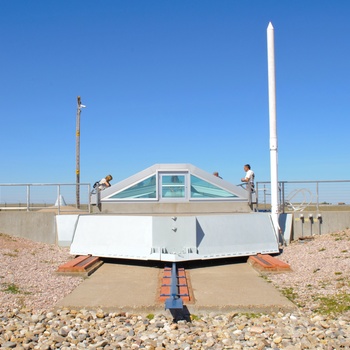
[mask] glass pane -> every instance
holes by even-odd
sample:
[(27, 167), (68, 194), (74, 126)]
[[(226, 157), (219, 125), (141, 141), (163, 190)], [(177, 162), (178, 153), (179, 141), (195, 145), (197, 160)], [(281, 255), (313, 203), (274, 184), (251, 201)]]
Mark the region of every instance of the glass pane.
[(128, 188), (108, 198), (120, 198), (127, 199), (138, 198), (142, 199), (147, 198), (156, 198), (156, 175), (154, 175)]
[(184, 198), (185, 196), (185, 176), (183, 175), (162, 175), (162, 197), (165, 198)]
[(193, 175), (191, 175), (191, 198), (233, 198), (237, 197), (237, 196), (212, 184), (197, 177)]
[(162, 175), (162, 182), (163, 186), (166, 185), (168, 185), (179, 184), (184, 186), (185, 182), (185, 176), (183, 175)]

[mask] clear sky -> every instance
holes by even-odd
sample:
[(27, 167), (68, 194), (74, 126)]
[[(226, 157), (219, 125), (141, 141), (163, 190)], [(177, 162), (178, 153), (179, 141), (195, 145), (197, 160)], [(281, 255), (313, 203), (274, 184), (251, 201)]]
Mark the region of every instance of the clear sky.
[(79, 94), (86, 107), (81, 114), (81, 182), (95, 182), (111, 172), (114, 183), (156, 163), (190, 163), (209, 172), (218, 171), (223, 178), (239, 184), (245, 162), (251, 164), (257, 181), (269, 180), (269, 136), (266, 31), (269, 21), (274, 25), (275, 34), (278, 134), (279, 140), (279, 180), (296, 180), (350, 179), (349, 151), (350, 147), (350, 0), (274, 0), (219, 0), (161, 0), (47, 1), (1, 0), (0, 5), (0, 32), (1, 37), (0, 72), (1, 160), (0, 183), (75, 182), (75, 143), (76, 99)]

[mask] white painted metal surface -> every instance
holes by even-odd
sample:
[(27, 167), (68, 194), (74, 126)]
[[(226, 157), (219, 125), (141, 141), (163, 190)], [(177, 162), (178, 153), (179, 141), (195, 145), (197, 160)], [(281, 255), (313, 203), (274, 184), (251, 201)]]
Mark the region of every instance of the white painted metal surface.
[(106, 257), (114, 257), (145, 260), (152, 257), (151, 251), (152, 243), (152, 217), (146, 216), (126, 216), (92, 215), (81, 215), (78, 220), (71, 247), (71, 253), (77, 255), (86, 255), (90, 254), (95, 256)]
[[(85, 255), (90, 254), (95, 256), (132, 259), (169, 261), (173, 262), (253, 255), (259, 253), (277, 253), (279, 249), (270, 215), (266, 213), (251, 213), (247, 214), (215, 215), (191, 216), (129, 216), (107, 215), (82, 215), (77, 222), (71, 247), (71, 253), (75, 255)], [(64, 215), (60, 220), (64, 220)]]
[(72, 242), (73, 237), (76, 227), (77, 222), (79, 217), (79, 215), (56, 215), (57, 238), (57, 239), (59, 247), (60, 246), (70, 246)]
[(216, 216), (198, 216), (197, 219), (200, 229), (203, 233), (203, 237), (198, 248), (198, 253), (205, 259), (217, 257), (234, 256), (247, 256), (259, 253), (271, 253), (278, 252), (278, 244), (274, 232), (274, 228), (269, 214), (263, 213), (251, 213), (247, 214), (226, 215)]

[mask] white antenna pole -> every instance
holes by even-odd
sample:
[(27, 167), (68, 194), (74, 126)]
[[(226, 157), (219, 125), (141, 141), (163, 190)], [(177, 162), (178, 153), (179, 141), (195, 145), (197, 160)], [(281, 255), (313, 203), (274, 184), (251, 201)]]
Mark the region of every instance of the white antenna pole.
[(270, 22), (267, 28), (267, 40), (268, 62), (268, 84), (269, 106), (269, 119), (270, 141), (270, 154), (271, 198), (271, 215), (277, 238), (280, 230), (278, 220), (279, 213), (278, 198), (278, 151), (276, 113), (276, 92), (275, 69), (274, 37), (274, 29), (271, 22)]

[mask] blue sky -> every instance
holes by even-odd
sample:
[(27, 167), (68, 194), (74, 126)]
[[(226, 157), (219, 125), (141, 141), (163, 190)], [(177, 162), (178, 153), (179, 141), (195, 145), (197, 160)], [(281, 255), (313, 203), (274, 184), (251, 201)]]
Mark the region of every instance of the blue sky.
[(86, 106), (81, 115), (81, 182), (93, 183), (111, 172), (114, 183), (156, 163), (191, 163), (209, 172), (218, 171), (227, 180), (237, 184), (243, 175), (243, 165), (248, 162), (256, 173), (256, 181), (269, 180), (269, 143), (266, 29), (270, 20), (274, 24), (275, 35), (278, 134), (279, 140), (279, 180), (296, 180), (350, 179), (349, 149), (350, 87), (350, 1), (276, 1), (193, 0), (161, 1), (143, 0), (67, 1), (35, 1), (3, 0), (0, 4), (1, 53), (0, 58), (0, 106), (2, 155), (0, 183), (75, 182), (75, 137), (76, 99), (79, 94)]

